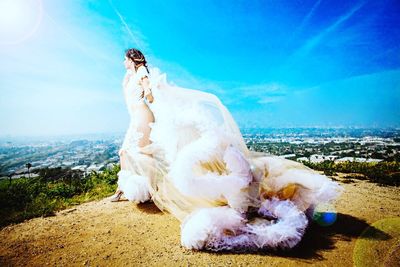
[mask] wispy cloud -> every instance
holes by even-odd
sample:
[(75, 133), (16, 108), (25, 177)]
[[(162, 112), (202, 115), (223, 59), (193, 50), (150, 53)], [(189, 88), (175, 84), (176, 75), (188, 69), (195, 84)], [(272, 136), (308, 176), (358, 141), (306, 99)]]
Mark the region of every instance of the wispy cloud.
[(302, 22), (296, 31), (301, 32), (303, 29), (308, 23), (310, 19), (313, 15), (315, 11), (318, 7), (322, 1), (323, 0), (318, 0), (313, 6), (309, 12), (304, 18)]
[(296, 51), (295, 55), (298, 56), (305, 56), (313, 49), (320, 44), (323, 39), (329, 34), (337, 29), (345, 22), (349, 19), (359, 10), (364, 6), (365, 2), (361, 2), (357, 4), (346, 13), (338, 18), (336, 21), (317, 35), (306, 41), (306, 42), (300, 49)]
[(301, 23), (293, 33), (291, 37), (288, 41), (288, 43), (289, 43), (299, 35), (308, 24), (313, 15), (320, 4), (321, 4), (322, 0), (318, 0), (312, 7), (311, 9), (303, 19)]
[(246, 96), (244, 97), (251, 96), (256, 96), (256, 97), (260, 96), (264, 96), (265, 94), (274, 95), (285, 95), (287, 90), (286, 86), (283, 85), (278, 83), (269, 83), (267, 84), (260, 84), (249, 86), (242, 87), (238, 88), (241, 92), (241, 95)]
[(257, 103), (262, 104), (268, 104), (278, 102), (282, 100), (284, 98), (281, 96), (268, 96), (264, 97), (261, 97), (257, 102)]
[[(384, 93), (390, 92), (391, 90), (395, 92), (400, 92), (400, 79), (397, 77), (400, 77), (400, 69), (392, 69), (388, 70), (359, 75), (355, 75), (341, 79), (327, 81), (323, 83), (314, 86), (293, 91), (291, 95), (298, 96), (306, 96), (312, 94), (317, 91), (323, 90), (330, 91), (331, 89), (334, 91), (341, 91), (339, 90), (347, 91), (351, 88), (353, 93), (357, 90), (361, 91), (372, 90), (377, 90), (376, 88), (382, 87), (383, 88), (391, 88), (386, 92), (382, 92), (381, 95)], [(390, 97), (396, 101), (400, 101), (400, 94), (394, 94)], [(373, 86), (369, 85), (373, 84)]]
[(140, 50), (145, 51), (148, 46), (144, 40), (143, 42), (143, 38), (137, 37), (142, 35), (137, 30), (133, 31), (126, 21), (124, 17), (122, 15), (114, 5), (112, 1), (113, 0), (109, 0), (109, 3), (113, 10), (119, 18), (121, 23), (123, 27), (126, 31), (131, 39)]
[(284, 85), (277, 83), (270, 83), (266, 84), (260, 84), (235, 88), (231, 91), (235, 94), (231, 94), (227, 100), (227, 104), (237, 104), (245, 102), (253, 102), (264, 105), (265, 104), (269, 104), (281, 101), (284, 99), (288, 92), (288, 88)]

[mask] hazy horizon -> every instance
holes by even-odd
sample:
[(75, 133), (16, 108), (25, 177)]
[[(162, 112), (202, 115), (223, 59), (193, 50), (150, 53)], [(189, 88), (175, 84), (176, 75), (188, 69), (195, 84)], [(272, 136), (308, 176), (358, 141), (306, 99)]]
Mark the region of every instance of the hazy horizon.
[[(86, 138), (103, 137), (118, 136), (123, 137), (126, 131), (118, 131), (114, 132), (91, 132), (71, 134), (54, 134), (28, 135), (24, 134), (18, 135), (4, 134), (6, 135), (0, 135), (0, 141), (5, 141), (5, 139), (21, 139), (28, 138), (40, 140), (46, 139), (57, 141), (63, 138), (69, 139), (74, 138)], [(396, 131), (400, 131), (400, 127), (368, 127), (346, 126), (327, 127), (319, 126), (311, 126), (307, 127), (241, 127), (240, 130), (243, 133), (254, 130), (260, 130), (260, 134), (264, 130), (292, 130), (296, 129), (298, 130), (302, 129), (307, 130), (311, 129), (322, 130), (342, 130), (346, 131), (351, 130), (377, 130)]]

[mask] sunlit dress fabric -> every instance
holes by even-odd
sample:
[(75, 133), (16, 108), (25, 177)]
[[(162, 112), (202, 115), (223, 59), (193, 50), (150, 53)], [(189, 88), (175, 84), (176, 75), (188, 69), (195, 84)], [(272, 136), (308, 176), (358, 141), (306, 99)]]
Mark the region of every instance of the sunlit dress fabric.
[[(147, 174), (147, 179), (133, 190), (137, 194), (135, 202), (140, 202), (145, 199), (150, 199), (162, 210), (171, 214), (181, 221), (181, 245), (190, 249), (224, 250), (233, 251), (283, 248), (288, 249), (294, 247), (300, 242), (308, 225), (313, 210), (318, 204), (331, 203), (339, 196), (343, 189), (339, 184), (300, 163), (266, 153), (250, 151), (246, 145), (241, 132), (231, 114), (216, 95), (203, 91), (180, 87), (167, 81), (166, 74), (161, 72), (156, 67), (149, 71), (154, 101), (150, 106), (155, 118), (150, 135), (152, 142), (146, 149), (152, 156), (145, 159), (136, 156), (129, 164), (141, 175)], [(139, 186), (148, 188), (146, 197), (138, 190)]]

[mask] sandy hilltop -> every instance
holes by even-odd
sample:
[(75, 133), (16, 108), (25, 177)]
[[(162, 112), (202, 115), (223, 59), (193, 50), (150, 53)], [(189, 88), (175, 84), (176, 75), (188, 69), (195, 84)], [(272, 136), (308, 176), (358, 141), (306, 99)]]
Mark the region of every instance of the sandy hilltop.
[[(171, 266), (304, 266), (312, 264), (319, 266), (400, 266), (400, 189), (395, 187), (383, 187), (363, 180), (356, 180), (350, 183), (342, 183), (346, 190), (336, 204), (337, 219), (334, 225), (324, 227), (312, 222), (302, 241), (296, 249), (288, 252), (228, 253), (217, 253), (187, 250), (180, 246), (180, 231), (179, 222), (173, 216), (160, 212), (152, 202), (136, 205), (127, 201), (112, 203), (105, 199), (100, 201), (87, 203), (58, 213), (52, 217), (32, 219), (22, 223), (5, 227), (0, 232), (0, 266)], [(340, 181), (344, 181), (341, 174), (336, 178)]]

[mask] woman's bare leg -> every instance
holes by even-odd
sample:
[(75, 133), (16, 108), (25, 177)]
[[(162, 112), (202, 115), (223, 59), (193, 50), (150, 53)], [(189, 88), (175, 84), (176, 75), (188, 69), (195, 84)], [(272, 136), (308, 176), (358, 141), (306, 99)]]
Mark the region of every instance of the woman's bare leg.
[(147, 105), (144, 105), (140, 107), (140, 117), (141, 119), (138, 125), (138, 129), (137, 130), (142, 133), (143, 133), (143, 137), (139, 140), (138, 145), (141, 149), (142, 148), (147, 145), (151, 144), (151, 140), (149, 139), (151, 131), (151, 126), (150, 128), (149, 123), (151, 123), (155, 121), (153, 113)]
[[(122, 170), (126, 170), (127, 168), (126, 169), (127, 151), (125, 149), (121, 149), (119, 156), (120, 156), (120, 169)], [(111, 198), (112, 203), (113, 202), (117, 202), (120, 199), (122, 192), (118, 186), (114, 194)]]
[[(148, 106), (145, 104), (138, 107), (138, 115), (137, 119), (139, 120), (137, 126), (137, 131), (143, 133), (143, 136), (139, 139), (137, 144), (139, 148), (143, 148), (151, 143), (150, 138), (151, 128), (148, 123), (154, 122), (154, 116), (152, 112)], [(121, 170), (128, 170), (127, 161), (129, 156), (126, 150), (122, 149), (120, 152), (120, 162)], [(118, 201), (122, 192), (118, 187), (111, 201)], [(152, 155), (144, 152), (143, 153), (152, 157)], [(146, 171), (151, 172), (150, 169)]]

